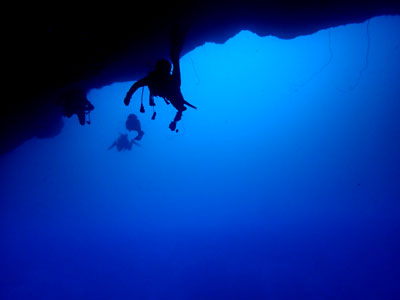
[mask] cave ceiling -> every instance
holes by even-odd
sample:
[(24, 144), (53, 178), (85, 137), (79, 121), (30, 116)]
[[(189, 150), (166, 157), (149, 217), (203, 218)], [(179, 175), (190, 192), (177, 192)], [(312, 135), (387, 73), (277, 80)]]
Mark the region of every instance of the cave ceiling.
[(169, 47), (169, 32), (172, 25), (178, 24), (189, 28), (182, 55), (207, 42), (222, 43), (241, 30), (250, 30), (261, 36), (271, 35), (286, 39), (313, 33), (319, 30), (335, 26), (362, 22), (374, 16), (389, 15), (398, 15), (400, 11), (400, 1), (369, 0), (363, 1), (348, 0), (330, 1), (276, 1), (214, 1), (139, 1), (88, 6), (59, 2), (52, 4), (26, 6), (10, 9), (8, 18), (3, 27), (2, 45), (5, 52), (4, 72), (7, 78), (4, 85), (4, 95), (1, 100), (0, 136), (1, 140), (0, 155), (12, 150), (32, 137), (46, 138), (57, 135), (62, 129), (62, 117), (57, 109), (56, 100), (60, 93), (72, 87), (78, 87), (88, 90), (119, 82), (136, 80), (147, 73), (151, 64), (161, 57), (168, 57)]

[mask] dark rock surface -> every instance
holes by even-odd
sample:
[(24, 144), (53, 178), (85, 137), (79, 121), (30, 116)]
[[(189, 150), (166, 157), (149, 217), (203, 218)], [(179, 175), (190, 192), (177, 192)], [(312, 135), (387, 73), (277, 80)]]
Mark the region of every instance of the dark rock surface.
[(169, 47), (169, 30), (175, 22), (189, 27), (189, 32), (186, 38), (183, 54), (206, 42), (222, 43), (242, 29), (250, 30), (262, 36), (271, 35), (283, 38), (291, 38), (312, 33), (324, 28), (363, 21), (374, 16), (400, 14), (400, 1), (388, 0), (334, 0), (320, 1), (315, 0), (297, 1), (291, 0), (273, 1), (269, 0), (227, 1), (204, 0), (205, 1), (163, 1), (127, 2), (123, 4), (105, 2), (102, 7), (85, 8), (71, 2), (40, 5), (35, 2), (33, 7), (22, 6), (3, 11), (9, 18), (3, 28), (2, 44), (5, 51), (3, 73), (6, 77), (1, 101), (0, 126), (0, 155), (10, 151), (32, 137), (45, 138), (55, 136), (62, 130), (63, 124), (61, 111), (57, 104), (57, 99), (62, 92), (72, 87), (80, 87), (86, 90), (97, 88), (116, 82), (133, 81), (147, 73), (149, 66), (161, 57), (168, 57)]

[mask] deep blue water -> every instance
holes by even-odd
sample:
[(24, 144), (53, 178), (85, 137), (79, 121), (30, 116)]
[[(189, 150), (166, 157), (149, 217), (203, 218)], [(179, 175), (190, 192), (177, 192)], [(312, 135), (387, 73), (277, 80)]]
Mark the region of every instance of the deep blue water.
[[(125, 108), (123, 99), (132, 82), (119, 83), (89, 92), (88, 97), (95, 107), (91, 117), (92, 125), (80, 126), (76, 117), (66, 119), (62, 133), (55, 138), (44, 140), (33, 139), (0, 159), (0, 252), (0, 299), (383, 299), (400, 299), (400, 17), (379, 17), (364, 23), (338, 27), (290, 40), (258, 36), (245, 30), (222, 45), (206, 44), (181, 58), (182, 92), (186, 99), (199, 108), (186, 110), (175, 134), (167, 128), (176, 111), (158, 98), (156, 120), (152, 121), (150, 107), (144, 115), (139, 113), (141, 90), (134, 95), (131, 106)], [(130, 151), (106, 150), (121, 133), (126, 133), (125, 120), (130, 113), (138, 114), (145, 134), (141, 142)]]

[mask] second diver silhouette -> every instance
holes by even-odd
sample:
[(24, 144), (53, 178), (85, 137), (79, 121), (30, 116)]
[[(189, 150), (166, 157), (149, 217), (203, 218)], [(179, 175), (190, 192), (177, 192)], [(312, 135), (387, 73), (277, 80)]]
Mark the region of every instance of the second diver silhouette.
[(140, 145), (133, 140), (129, 141), (128, 136), (128, 134), (120, 134), (120, 137), (107, 149), (110, 150), (114, 147), (116, 147), (118, 151), (119, 152), (123, 150), (131, 150), (132, 148), (132, 144), (135, 144), (139, 146)]
[(110, 150), (115, 147), (116, 147), (118, 152), (125, 150), (131, 150), (133, 144), (140, 146), (136, 141), (140, 141), (144, 135), (144, 131), (142, 131), (140, 122), (136, 115), (134, 114), (130, 114), (127, 119), (126, 123), (125, 124), (128, 131), (135, 131), (138, 133), (136, 137), (134, 139), (130, 140), (128, 138), (128, 134), (120, 134), (119, 138), (107, 149)]
[[(181, 120), (182, 112), (186, 110), (188, 106), (197, 109), (197, 108), (185, 100), (181, 92), (181, 79), (179, 58), (182, 49), (185, 32), (180, 31), (177, 27), (172, 28), (170, 44), (171, 42), (170, 57), (172, 62), (172, 66), (168, 60), (164, 59), (159, 60), (156, 64), (154, 70), (150, 72), (147, 76), (134, 83), (126, 94), (124, 101), (125, 105), (129, 105), (132, 95), (141, 87), (148, 86), (149, 90), (150, 90), (149, 105), (155, 107), (154, 96), (162, 97), (169, 106), (170, 102), (177, 110), (177, 112), (169, 127), (172, 131), (175, 131), (177, 122)], [(144, 112), (143, 102), (140, 111)], [(156, 118), (154, 111), (152, 119)]]

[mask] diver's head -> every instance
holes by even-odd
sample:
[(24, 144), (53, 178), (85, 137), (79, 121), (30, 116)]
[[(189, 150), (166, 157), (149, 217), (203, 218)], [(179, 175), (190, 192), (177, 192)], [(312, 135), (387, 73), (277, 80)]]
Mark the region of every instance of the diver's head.
[(163, 73), (168, 73), (168, 75), (171, 71), (172, 66), (170, 62), (168, 60), (162, 59), (158, 61), (157, 62), (155, 66), (155, 70), (159, 71)]

